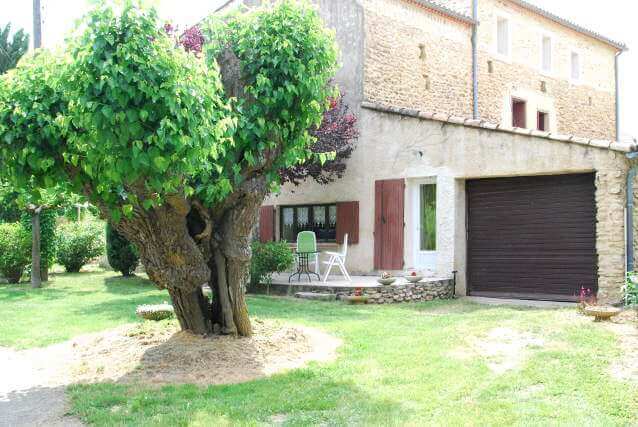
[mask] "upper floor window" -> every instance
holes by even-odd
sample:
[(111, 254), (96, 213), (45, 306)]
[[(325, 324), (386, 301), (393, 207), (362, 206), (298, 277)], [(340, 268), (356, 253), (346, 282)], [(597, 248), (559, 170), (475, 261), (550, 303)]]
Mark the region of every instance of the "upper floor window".
[(572, 81), (577, 82), (581, 81), (581, 73), (582, 75), (581, 66), (581, 57), (579, 53), (577, 52), (572, 52), (571, 55), (571, 74), (570, 76)]
[(548, 131), (550, 130), (549, 125), (549, 113), (542, 111), (538, 111), (537, 116), (537, 129), (541, 131)]
[(551, 72), (552, 68), (552, 38), (549, 36), (542, 36), (541, 59), (541, 67), (542, 71), (547, 72)]
[(502, 56), (509, 57), (510, 55), (510, 23), (508, 19), (503, 17), (497, 17), (497, 32), (496, 36), (497, 40), (497, 53)]
[(526, 114), (527, 110), (526, 105), (526, 101), (521, 99), (513, 98), (512, 101), (512, 126), (519, 128), (526, 128)]

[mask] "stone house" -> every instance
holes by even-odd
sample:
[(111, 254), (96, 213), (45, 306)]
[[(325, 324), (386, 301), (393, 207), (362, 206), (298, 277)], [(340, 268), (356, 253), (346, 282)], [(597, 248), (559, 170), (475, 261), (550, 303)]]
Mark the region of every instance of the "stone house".
[[(617, 127), (616, 59), (626, 46), (521, 0), (317, 0), (318, 6), (328, 26), (334, 28), (341, 51), (341, 67), (336, 79), (358, 121), (360, 136), (344, 178), (325, 187), (309, 181), (297, 188), (287, 187), (269, 197), (260, 211), (261, 239), (284, 239), (293, 243), (298, 230), (315, 229), (322, 248), (336, 248), (347, 232), (350, 238), (347, 264), (351, 272), (362, 274), (418, 269), (444, 278), (457, 271), (457, 294), (573, 301), (581, 288), (595, 290), (602, 301), (618, 301), (633, 249), (631, 179), (636, 145), (616, 141)], [(230, 1), (226, 9), (242, 3)]]

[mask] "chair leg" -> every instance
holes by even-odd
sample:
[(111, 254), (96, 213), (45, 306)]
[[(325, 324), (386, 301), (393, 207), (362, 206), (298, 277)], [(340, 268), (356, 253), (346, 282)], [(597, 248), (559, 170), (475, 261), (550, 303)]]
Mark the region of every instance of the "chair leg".
[(331, 257), (329, 261), (328, 267), (325, 274), (324, 279), (324, 283), (327, 283), (328, 277), (334, 264), (334, 257)]
[(346, 280), (350, 282), (352, 281), (350, 276), (348, 272), (342, 259), (339, 259), (339, 267)]

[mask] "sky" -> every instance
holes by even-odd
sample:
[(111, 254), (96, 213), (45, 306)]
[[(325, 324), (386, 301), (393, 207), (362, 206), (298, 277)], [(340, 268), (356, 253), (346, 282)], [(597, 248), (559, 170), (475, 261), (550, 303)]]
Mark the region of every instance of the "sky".
[[(527, 0), (532, 3), (590, 29), (594, 30), (612, 39), (623, 42), (629, 47), (629, 51), (623, 53), (620, 57), (621, 114), (620, 119), (622, 139), (638, 136), (638, 31), (635, 20), (636, 11), (633, 0), (607, 0), (603, 2), (596, 0)], [(89, 8), (90, 0), (41, 0), (43, 11), (43, 46), (50, 47), (62, 43), (66, 34), (73, 28), (75, 23)], [(225, 0), (150, 0), (157, 6), (162, 19), (178, 25), (182, 28), (194, 23), (216, 9)], [(30, 30), (32, 26), (32, 0), (0, 0), (0, 25), (4, 26), (9, 20), (16, 28), (20, 27)]]

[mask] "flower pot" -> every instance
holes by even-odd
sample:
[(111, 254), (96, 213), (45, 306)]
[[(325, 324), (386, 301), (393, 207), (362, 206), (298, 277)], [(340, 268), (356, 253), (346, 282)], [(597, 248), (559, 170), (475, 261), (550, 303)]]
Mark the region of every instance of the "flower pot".
[(344, 298), (344, 299), (347, 304), (351, 305), (368, 304), (368, 297), (366, 296), (348, 296)]
[(378, 277), (377, 282), (385, 286), (387, 286), (392, 284), (397, 280), (395, 277), (391, 277), (389, 278), (379, 278)]
[(594, 320), (598, 322), (601, 321), (608, 320), (622, 312), (622, 310), (618, 308), (610, 306), (587, 306), (584, 308), (584, 312), (586, 315), (594, 317)]

